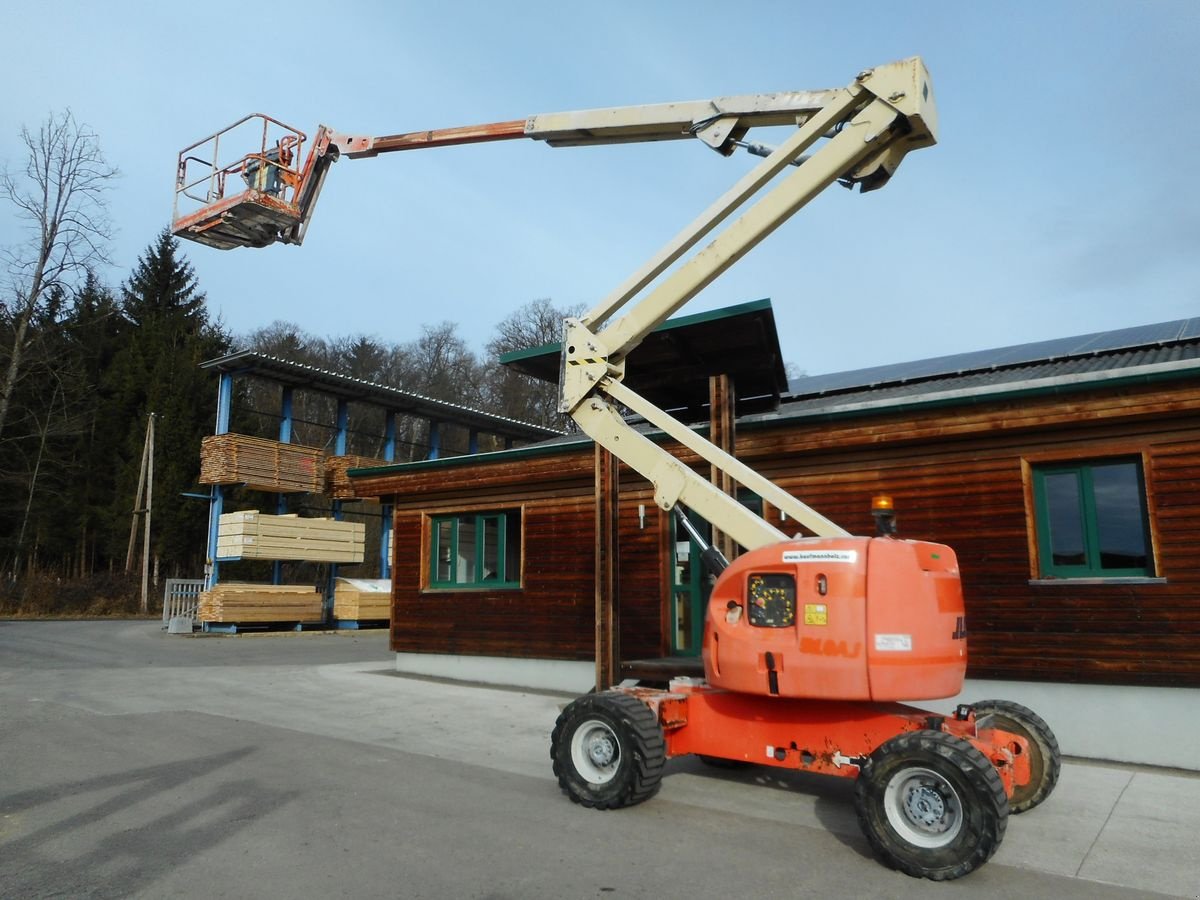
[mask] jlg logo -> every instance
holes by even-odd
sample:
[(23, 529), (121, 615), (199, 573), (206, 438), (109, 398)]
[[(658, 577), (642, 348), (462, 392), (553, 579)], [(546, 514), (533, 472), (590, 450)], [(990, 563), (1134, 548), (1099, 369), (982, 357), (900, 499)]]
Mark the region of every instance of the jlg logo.
[(856, 641), (852, 644), (844, 640), (838, 640), (803, 637), (800, 642), (800, 649), (802, 653), (827, 656), (839, 656), (847, 658), (857, 658), (861, 653), (862, 644)]

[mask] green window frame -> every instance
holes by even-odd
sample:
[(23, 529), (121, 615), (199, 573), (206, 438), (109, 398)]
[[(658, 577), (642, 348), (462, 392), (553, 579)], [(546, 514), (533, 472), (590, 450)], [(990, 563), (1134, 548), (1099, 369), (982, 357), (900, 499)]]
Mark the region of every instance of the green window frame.
[(1147, 499), (1142, 463), (1140, 457), (1120, 457), (1107, 459), (1050, 463), (1032, 467), (1040, 578), (1098, 578), (1153, 577), (1155, 572), (1147, 509)]
[(429, 583), (432, 588), (471, 588), (516, 589), (521, 587), (521, 510), (503, 510), (431, 516)]

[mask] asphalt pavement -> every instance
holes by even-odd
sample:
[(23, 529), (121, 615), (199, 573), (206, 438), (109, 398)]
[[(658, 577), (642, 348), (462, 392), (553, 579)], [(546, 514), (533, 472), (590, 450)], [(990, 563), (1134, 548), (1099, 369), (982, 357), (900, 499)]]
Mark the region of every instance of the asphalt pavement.
[(1067, 760), (1056, 792), (1041, 807), (1010, 819), (1004, 843), (989, 863), (964, 879), (941, 885), (909, 878), (875, 861), (855, 822), (850, 782), (764, 768), (714, 771), (691, 759), (671, 760), (659, 795), (643, 805), (614, 812), (585, 811), (561, 795), (549, 767), (549, 733), (567, 696), (404, 677), (395, 674), (385, 632), (186, 637), (167, 635), (154, 621), (0, 622), (0, 897), (470, 897), (485, 898), (930, 897), (1200, 897), (1200, 774)]

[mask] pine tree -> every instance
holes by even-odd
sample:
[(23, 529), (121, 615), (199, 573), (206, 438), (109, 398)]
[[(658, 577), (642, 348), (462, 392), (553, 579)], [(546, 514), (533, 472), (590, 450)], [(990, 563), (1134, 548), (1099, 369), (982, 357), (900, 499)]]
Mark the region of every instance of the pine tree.
[(228, 335), (210, 320), (192, 267), (180, 253), (178, 241), (165, 229), (143, 255), (121, 291), (120, 307), (129, 336), (116, 355), (104, 382), (105, 403), (112, 421), (122, 423), (126, 433), (115, 465), (117, 490), (110, 508), (108, 553), (114, 558), (123, 559), (141, 459), (148, 414), (157, 415), (153, 507), (152, 553), (162, 561), (166, 574), (198, 575), (204, 558), (207, 506), (182, 494), (196, 491), (201, 438), (212, 431), (216, 409), (216, 391), (210, 376), (198, 367), (201, 362), (227, 353), (230, 343)]
[(65, 465), (60, 524), (56, 529), (61, 557), (71, 563), (65, 574), (87, 575), (102, 561), (98, 548), (108, 544), (105, 530), (116, 492), (116, 474), (129, 424), (110, 418), (99, 387), (131, 329), (120, 314), (119, 304), (112, 292), (90, 272), (63, 324), (71, 355), (80, 374), (77, 383), (86, 395), (80, 398), (82, 421)]

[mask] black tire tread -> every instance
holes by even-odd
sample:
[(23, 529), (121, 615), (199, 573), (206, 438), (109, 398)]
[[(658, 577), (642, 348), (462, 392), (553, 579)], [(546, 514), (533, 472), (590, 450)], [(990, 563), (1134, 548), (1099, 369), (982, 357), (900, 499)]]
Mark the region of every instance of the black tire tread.
[[(999, 847), (1005, 834), (1009, 809), (1007, 796), (1000, 776), (990, 761), (970, 743), (945, 732), (926, 730), (904, 733), (888, 740), (872, 753), (860, 771), (855, 787), (855, 805), (861, 829), (879, 856), (889, 865), (913, 877), (921, 877), (936, 881), (951, 880), (964, 876), (987, 862)], [(880, 835), (869, 817), (876, 772), (881, 767), (887, 772), (896, 758), (927, 756), (931, 754), (952, 763), (974, 789), (977, 796), (962, 798), (965, 804), (982, 800), (987, 806), (983, 833), (969, 855), (953, 864), (927, 865), (897, 853)]]
[[(659, 790), (666, 760), (665, 739), (655, 713), (645, 704), (633, 697), (620, 691), (608, 691), (583, 696), (569, 704), (558, 717), (551, 737), (550, 752), (554, 773), (562, 790), (572, 801), (589, 808), (601, 810), (615, 809), (638, 804), (650, 798)], [(616, 791), (590, 791), (572, 778), (573, 768), (564, 758), (564, 752), (569, 758), (569, 745), (574, 726), (589, 718), (610, 718), (629, 737), (631, 762), (627, 777), (615, 787)]]
[(1042, 757), (1043, 769), (1042, 782), (1036, 787), (1031, 796), (1010, 803), (1010, 811), (1015, 814), (1023, 813), (1039, 805), (1053, 792), (1061, 773), (1061, 752), (1057, 739), (1047, 722), (1032, 710), (1016, 702), (1004, 700), (985, 700), (972, 704), (977, 720), (993, 713), (1004, 716), (1022, 726), (1031, 733), (1035, 741), (1046, 745), (1037, 748)]

